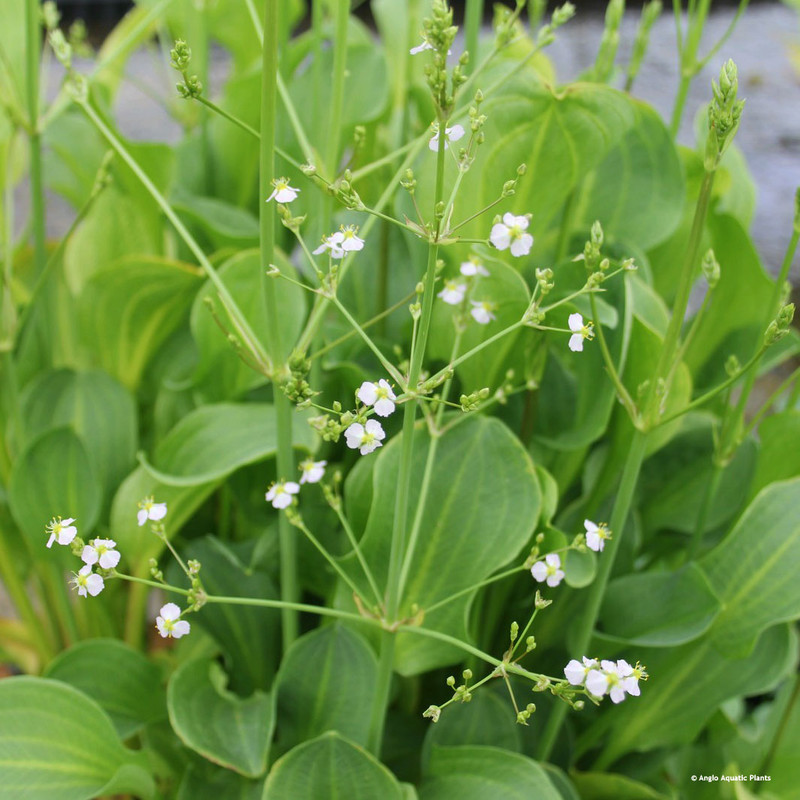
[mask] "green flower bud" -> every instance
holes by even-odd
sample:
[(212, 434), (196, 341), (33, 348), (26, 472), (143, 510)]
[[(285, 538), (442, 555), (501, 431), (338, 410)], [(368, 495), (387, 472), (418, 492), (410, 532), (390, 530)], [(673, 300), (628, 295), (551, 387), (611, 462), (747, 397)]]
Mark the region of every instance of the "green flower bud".
[(713, 249), (709, 249), (703, 259), (701, 267), (702, 271), (710, 289), (715, 288), (720, 278), (720, 266), (715, 257)]

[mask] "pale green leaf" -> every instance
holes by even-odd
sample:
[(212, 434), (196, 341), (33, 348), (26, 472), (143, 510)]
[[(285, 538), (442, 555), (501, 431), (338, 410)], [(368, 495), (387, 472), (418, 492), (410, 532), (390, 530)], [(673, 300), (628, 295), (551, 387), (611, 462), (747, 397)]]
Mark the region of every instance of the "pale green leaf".
[(247, 777), (257, 778), (266, 771), (268, 753), (274, 725), (274, 712), (270, 696), (258, 690), (246, 699), (242, 699), (225, 689), (227, 678), (218, 664), (205, 658), (184, 663), (170, 678), (167, 693), (167, 704), (172, 727), (183, 743), (213, 762), (233, 770)]
[(741, 657), (749, 654), (762, 631), (778, 622), (797, 619), (800, 615), (800, 581), (796, 578), (800, 572), (800, 477), (792, 480), (773, 484), (760, 492), (725, 539), (699, 562), (722, 603), (722, 609), (710, 633), (714, 645), (724, 654)]
[(495, 747), (476, 746), (434, 747), (420, 790), (420, 800), (484, 800), (501, 796), (505, 800), (560, 800), (561, 796), (553, 786), (544, 770), (537, 762), (525, 756)]
[(105, 793), (105, 789), (112, 785), (117, 792), (132, 792), (144, 800), (154, 795), (153, 779), (142, 770), (134, 753), (123, 748), (109, 719), (97, 704), (80, 691), (57, 681), (28, 677), (16, 677), (0, 681), (0, 785), (5, 796), (21, 800), (90, 800)]
[(356, 744), (365, 745), (369, 732), (372, 705), (377, 682), (377, 661), (369, 644), (357, 633), (338, 624), (322, 627), (305, 635), (296, 641), (285, 655), (276, 682), (278, 717), (280, 725), (278, 746), (283, 753), (304, 741), (334, 729)]
[(166, 700), (161, 681), (161, 671), (143, 655), (122, 642), (114, 639), (94, 639), (77, 643), (60, 654), (47, 666), (44, 676), (75, 687), (92, 699), (107, 713), (120, 738), (124, 740), (141, 730), (147, 724), (166, 716)]
[(399, 784), (391, 772), (366, 751), (336, 733), (326, 733), (320, 737), (297, 746), (274, 764), (270, 772), (264, 789), (263, 800), (331, 800), (333, 787), (338, 797), (357, 800), (403, 800), (404, 796)]

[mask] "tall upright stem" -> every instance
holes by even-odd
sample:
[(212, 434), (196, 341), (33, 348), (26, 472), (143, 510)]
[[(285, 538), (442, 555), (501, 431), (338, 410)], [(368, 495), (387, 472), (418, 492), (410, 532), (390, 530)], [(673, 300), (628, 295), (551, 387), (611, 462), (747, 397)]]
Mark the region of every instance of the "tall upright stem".
[[(275, 410), (277, 433), (277, 480), (290, 480), (294, 478), (294, 456), (292, 448), (292, 411), (288, 400), (281, 389), (286, 354), (281, 339), (275, 281), (266, 274), (274, 260), (275, 232), (275, 210), (264, 201), (269, 195), (270, 182), (274, 175), (274, 157), (278, 56), (278, 12), (279, 0), (267, 0), (265, 11), (262, 69), (260, 162), (260, 198), (261, 287), (267, 316), (267, 347), (272, 363), (273, 402)], [(281, 597), (286, 603), (295, 603), (298, 597), (295, 535), (285, 515), (281, 514), (279, 518)], [(298, 611), (285, 606), (282, 610), (282, 640), (285, 651), (298, 636)]]
[[(412, 464), (414, 449), (414, 431), (417, 407), (416, 402), (408, 402), (404, 408), (404, 412), (400, 462), (398, 476), (386, 594), (386, 618), (395, 621), (401, 601), (400, 581), (403, 558), (405, 554)], [(418, 384), (430, 329), (435, 291), (434, 285), (439, 245), (438, 240), (440, 222), (437, 222), (435, 231), (429, 245), (420, 322), (410, 361), (408, 380), (409, 391), (415, 391)], [(373, 754), (380, 755), (394, 663), (395, 635), (389, 631), (382, 635), (378, 677), (370, 729), (369, 746)], [(434, 213), (443, 196), (446, 136), (441, 135), (439, 139), (437, 159), (434, 206)], [(446, 118), (439, 118), (440, 130), (445, 131)]]
[(34, 254), (34, 261), (37, 275), (43, 268), (46, 262), (45, 237), (46, 236), (41, 137), (39, 121), (39, 72), (41, 48), (40, 0), (27, 0), (26, 7), (26, 96), (29, 127), (31, 208)]
[[(599, 614), (600, 608), (619, 547), (625, 525), (628, 517), (645, 452), (648, 434), (636, 429), (627, 456), (620, 483), (609, 523), (609, 527), (613, 534), (598, 562), (598, 572), (592, 585), (581, 617), (578, 621), (578, 630), (575, 640), (575, 653), (579, 656), (586, 655)], [(568, 707), (566, 703), (561, 702), (554, 707), (540, 740), (537, 755), (540, 760), (547, 760), (551, 753), (567, 711)]]
[[(696, 13), (693, 18), (690, 8), (688, 26), (688, 31), (684, 42), (679, 40), (679, 53), (680, 81), (673, 108), (670, 127), (671, 134), (674, 138), (679, 131), (685, 105), (691, 83), (698, 70), (698, 62), (697, 55), (706, 19), (710, 8), (711, 0), (699, 0)], [(680, 31), (680, 3), (675, 3), (676, 25)]]
[(466, 0), (466, 5), (464, 25), (465, 25), (466, 49), (469, 54), (471, 64), (477, 64), (477, 59), (480, 29), (483, 16), (483, 0)]

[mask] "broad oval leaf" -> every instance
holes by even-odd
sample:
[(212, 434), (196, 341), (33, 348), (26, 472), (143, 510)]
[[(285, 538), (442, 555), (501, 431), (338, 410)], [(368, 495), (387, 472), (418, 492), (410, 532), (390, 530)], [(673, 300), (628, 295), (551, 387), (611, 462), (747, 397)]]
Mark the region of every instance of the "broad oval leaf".
[(181, 323), (195, 293), (201, 284), (200, 271), (189, 264), (155, 256), (127, 256), (105, 266), (88, 280), (81, 295), (80, 314), (84, 339), (90, 344), (104, 370), (132, 390), (138, 387), (150, 359), (158, 348)]
[(748, 655), (761, 632), (778, 622), (797, 619), (800, 613), (800, 477), (792, 480), (774, 484), (761, 491), (747, 509), (728, 536), (699, 562), (705, 571), (712, 587), (722, 602), (722, 609), (710, 633), (714, 645), (723, 653), (733, 657)]
[[(436, 458), (423, 513), (419, 541), (408, 573), (401, 613), (410, 614), (413, 603), (422, 610), (481, 581), (514, 558), (528, 541), (540, 514), (541, 494), (532, 461), (515, 436), (497, 419), (473, 416), (461, 422), (438, 439)], [(380, 586), (384, 583), (388, 564), (402, 437), (397, 435), (375, 460), (371, 490), (372, 504), (361, 547)], [(396, 667), (402, 674), (413, 674), (457, 660), (459, 651), (439, 642), (405, 634), (398, 635)], [(425, 615), (425, 626), (468, 640), (464, 618), (472, 595), (467, 595)], [(414, 509), (419, 498), (430, 439), (422, 428), (416, 430), (409, 504)], [(358, 475), (347, 483), (348, 492), (359, 487)]]
[[(273, 406), (268, 404), (250, 403), (246, 404), (215, 404), (200, 407), (181, 420), (156, 448), (152, 465), (143, 460), (143, 465), (152, 476), (163, 484), (175, 486), (195, 486), (221, 479), (237, 468), (262, 460), (275, 453), (277, 445), (276, 421)], [(314, 442), (312, 431), (302, 416), (294, 416), (294, 443), (310, 449)]]
[(93, 639), (77, 643), (56, 657), (47, 667), (44, 676), (72, 686), (91, 698), (107, 713), (120, 739), (125, 740), (142, 729), (146, 724), (166, 717), (166, 705), (160, 670), (143, 655), (122, 642), (114, 639)]
[[(210, 634), (223, 651), (230, 676), (230, 688), (245, 697), (257, 689), (266, 690), (271, 684), (279, 658), (279, 628), (280, 612), (275, 609), (217, 603), (209, 603), (191, 620)], [(202, 565), (201, 575), (205, 589), (211, 595), (256, 598), (274, 600), (279, 597), (270, 575), (241, 561), (237, 552), (214, 536), (208, 536), (192, 541), (183, 552), (184, 557), (198, 560)], [(236, 549), (252, 551), (252, 542), (246, 542)]]
[[(215, 314), (231, 333), (235, 333), (235, 329), (217, 300), (217, 291), (208, 280), (198, 294), (192, 308), (190, 322), (192, 333), (200, 354), (195, 380), (204, 397), (211, 401), (233, 399), (249, 389), (263, 383), (267, 380), (239, 358), (207, 307), (205, 301), (209, 298), (215, 301)], [(261, 287), (261, 263), (259, 250), (247, 250), (236, 254), (218, 269), (219, 276), (242, 312), (256, 331), (267, 330), (266, 308)], [(299, 335), (305, 316), (306, 303), (302, 289), (279, 278), (274, 278), (279, 311), (279, 326), (284, 352), (288, 353)], [(295, 270), (282, 254), (276, 253), (275, 261), (281, 272), (296, 280)]]
[(758, 427), (758, 437), (760, 441), (760, 447), (756, 465), (756, 471), (751, 490), (751, 496), (755, 494), (766, 486), (777, 481), (792, 478), (800, 474), (800, 419), (800, 409), (787, 409), (764, 420)]
[(17, 798), (30, 797), (39, 800), (88, 800), (104, 794), (113, 785), (113, 791), (133, 793), (143, 798), (153, 797), (154, 789), (151, 776), (139, 767), (137, 755), (122, 746), (109, 719), (99, 706), (82, 692), (56, 681), (30, 677), (16, 677), (0, 681), (0, 785), (5, 796)]
[(598, 638), (624, 642), (628, 644), (653, 647), (671, 647), (696, 639), (709, 629), (720, 608), (720, 604), (702, 570), (696, 564), (690, 564), (674, 573), (650, 572), (625, 576), (612, 581), (607, 588), (601, 611)]
[(105, 492), (109, 498), (135, 462), (138, 433), (135, 401), (131, 394), (119, 383), (102, 371), (76, 372), (66, 368), (42, 373), (26, 387), (21, 401), (25, 433), (27, 441), (53, 428), (70, 425), (82, 440), (103, 484)]
[(336, 623), (319, 628), (305, 635), (296, 641), (285, 655), (276, 682), (278, 717), (280, 723), (278, 747), (284, 752), (305, 741), (331, 730), (336, 730), (355, 743), (365, 745), (369, 732), (371, 713), (377, 681), (377, 661), (371, 647), (357, 632)]
[(604, 768), (626, 753), (651, 750), (660, 747), (691, 743), (722, 702), (733, 697), (759, 694), (770, 690), (795, 668), (798, 649), (796, 636), (787, 624), (773, 627), (762, 634), (754, 651), (744, 659), (733, 659), (721, 654), (710, 640), (710, 633), (700, 640), (673, 648), (642, 649), (634, 655), (645, 665), (650, 676), (647, 682), (640, 684), (641, 697), (627, 699), (618, 706), (606, 709), (603, 716), (578, 743), (579, 751), (602, 742), (604, 749), (597, 768)]
[(32, 441), (17, 460), (11, 474), (8, 497), (12, 515), (31, 545), (34, 553), (45, 555), (43, 547), (47, 540), (45, 525), (54, 517), (74, 518), (80, 535), (86, 538), (97, 522), (101, 500), (100, 481), (85, 447), (72, 428), (61, 427), (47, 432)]
[(554, 787), (542, 767), (530, 758), (495, 747), (475, 746), (459, 746), (455, 747), (434, 747), (431, 756), (420, 791), (420, 800), (483, 800), (502, 797), (506, 800), (561, 800), (561, 795)]
[(221, 767), (216, 767), (209, 762), (205, 762), (201, 764), (190, 764), (183, 777), (177, 791), (176, 800), (261, 800), (264, 780), (248, 779), (237, 773)]
[(422, 766), (425, 773), (432, 752), (443, 747), (466, 746), (495, 746), (507, 751), (518, 752), (522, 750), (520, 727), (516, 721), (512, 705), (507, 693), (503, 695), (489, 687), (485, 687), (480, 691), (475, 693), (468, 704), (456, 703), (444, 710), (439, 720), (434, 724), (430, 724), (422, 748)]
[(581, 800), (637, 800), (667, 800), (667, 795), (663, 795), (647, 785), (624, 775), (599, 772), (584, 772), (572, 771), (571, 777), (580, 794)]
[(336, 787), (337, 794), (350, 800), (403, 800), (404, 796), (399, 784), (389, 770), (367, 752), (336, 733), (326, 733), (320, 737), (297, 746), (274, 764), (270, 772), (264, 788), (263, 800), (330, 800), (332, 787)]
[(167, 692), (167, 703), (171, 725), (181, 740), (189, 747), (214, 763), (227, 767), (247, 777), (257, 778), (266, 771), (268, 753), (274, 725), (274, 710), (270, 696), (258, 690), (249, 698), (243, 699), (226, 690), (227, 678), (219, 665), (209, 659), (203, 658), (184, 663), (171, 677)]

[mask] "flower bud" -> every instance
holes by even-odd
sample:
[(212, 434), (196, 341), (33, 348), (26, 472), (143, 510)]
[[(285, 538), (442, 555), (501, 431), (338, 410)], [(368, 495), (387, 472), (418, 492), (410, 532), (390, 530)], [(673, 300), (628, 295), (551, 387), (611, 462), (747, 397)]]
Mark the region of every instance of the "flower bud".
[(709, 249), (703, 259), (701, 267), (705, 278), (710, 289), (715, 288), (720, 278), (720, 266), (715, 257), (713, 249)]

